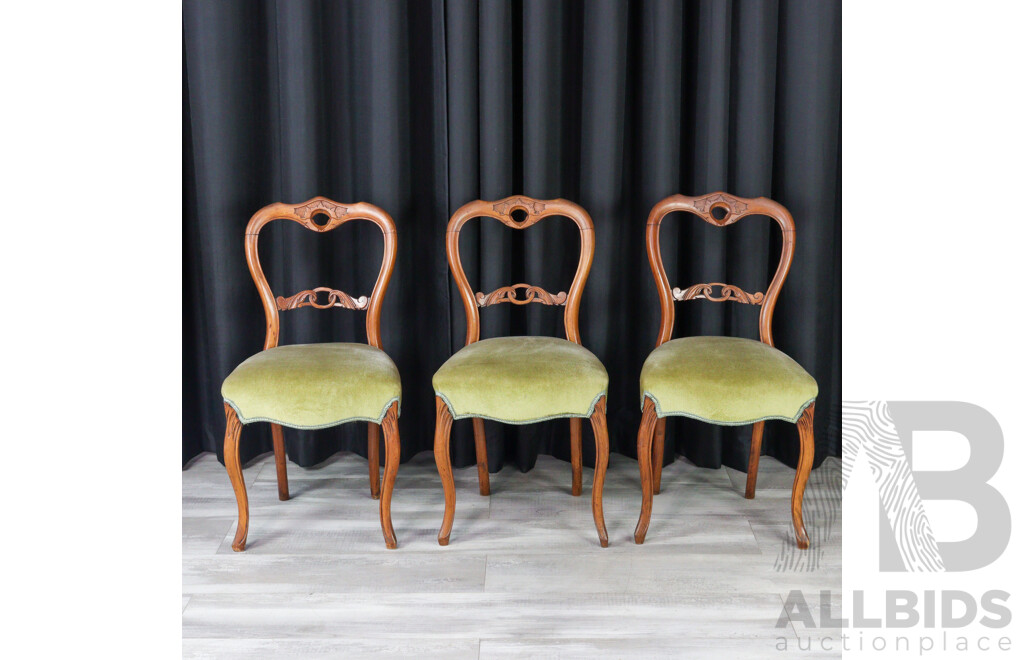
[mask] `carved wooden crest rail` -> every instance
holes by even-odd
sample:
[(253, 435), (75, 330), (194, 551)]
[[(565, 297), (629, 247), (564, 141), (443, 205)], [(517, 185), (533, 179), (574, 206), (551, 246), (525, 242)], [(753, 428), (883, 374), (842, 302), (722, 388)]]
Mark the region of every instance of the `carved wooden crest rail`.
[[(475, 294), (478, 306), (482, 307), (507, 302), (518, 305), (523, 305), (535, 302), (547, 305), (565, 305), (567, 298), (567, 293), (563, 291), (553, 295), (540, 287), (522, 283), (500, 288), (488, 294), (481, 292)], [(525, 289), (524, 298), (518, 298), (517, 289)]]

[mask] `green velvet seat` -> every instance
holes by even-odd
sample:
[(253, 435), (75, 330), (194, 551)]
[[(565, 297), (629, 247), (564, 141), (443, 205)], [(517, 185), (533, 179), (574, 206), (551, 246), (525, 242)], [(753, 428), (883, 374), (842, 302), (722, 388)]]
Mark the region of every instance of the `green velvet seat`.
[(222, 398), (235, 410), (242, 424), (258, 421), (271, 422), (294, 428), (311, 429), (324, 428), (351, 421), (381, 422), (392, 403), (400, 401), (401, 387), (398, 369), (392, 360), (381, 350), (365, 344), (351, 343), (320, 343), (281, 346), (262, 351), (242, 362), (225, 380), (222, 387)]
[(777, 419), (796, 422), (807, 407), (814, 402), (818, 392), (817, 382), (798, 363), (781, 351), (761, 342), (742, 338), (713, 336), (696, 336), (672, 340), (664, 343), (650, 354), (641, 371), (641, 407), (645, 396), (654, 400), (658, 417), (684, 416), (724, 425), (742, 425), (770, 419)]
[(538, 336), (515, 336), (488, 339), (472, 343), (455, 353), (433, 376), (434, 391), (447, 405), (454, 419), (473, 417), (491, 419), (506, 423), (523, 424), (561, 417), (589, 417), (594, 411), (595, 404), (607, 392), (608, 376), (604, 367), (596, 356), (584, 347), (564, 339)]

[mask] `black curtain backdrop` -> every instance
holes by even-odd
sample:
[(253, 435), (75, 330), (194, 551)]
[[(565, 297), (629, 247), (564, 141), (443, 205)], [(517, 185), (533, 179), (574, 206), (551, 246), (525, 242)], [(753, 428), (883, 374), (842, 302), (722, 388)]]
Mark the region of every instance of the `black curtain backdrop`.
[[(389, 211), (398, 226), (398, 261), (381, 317), (384, 346), (400, 368), (403, 385), (401, 431), (403, 459), (432, 448), (434, 417), (431, 375), (465, 340), (465, 315), (445, 262), (444, 237), (449, 215), (465, 202), (517, 194), (577, 201), (595, 222), (597, 250), (581, 308), (582, 340), (607, 366), (611, 380), (608, 402), (611, 449), (633, 457), (640, 414), (639, 372), (658, 332), (659, 308), (644, 245), (645, 217), (654, 203), (672, 193), (702, 194), (722, 189), (743, 196), (770, 196), (791, 209), (797, 228), (795, 263), (778, 302), (774, 325), (776, 345), (796, 359), (817, 379), (816, 462), (840, 452), (840, 3), (821, 0), (670, 1), (458, 1), (274, 2), (185, 0), (184, 13), (183, 462), (203, 451), (222, 453), (224, 423), (220, 383), (240, 361), (263, 348), (265, 318), (244, 259), (243, 230), (251, 214), (271, 201), (300, 202), (319, 193), (340, 202), (369, 201)], [(320, 236), (291, 223), (274, 223), (261, 240), (261, 256), (275, 295), (326, 284), (358, 296), (371, 290), (383, 251), (379, 231), (365, 222)], [(780, 235), (768, 218), (751, 218), (721, 230), (681, 213), (667, 219), (662, 244), (672, 286), (717, 280), (764, 291), (778, 260)], [(579, 235), (568, 220), (550, 220), (520, 232), (491, 221), (471, 224), (461, 242), (467, 273), (476, 291), (526, 281), (553, 291), (568, 289), (579, 253)], [(682, 453), (701, 467), (746, 467), (750, 427), (718, 427), (676, 418), (668, 422), (666, 458)], [(486, 422), (491, 470), (510, 462), (527, 471), (541, 452), (569, 460), (568, 420), (518, 427)], [(676, 337), (702, 333), (757, 337), (757, 306), (696, 301), (677, 304)], [(365, 340), (363, 312), (305, 309), (282, 313), (281, 343)], [(358, 423), (321, 431), (284, 431), (289, 458), (311, 467), (339, 450), (366, 454), (366, 424)], [(482, 337), (520, 334), (564, 336), (560, 307), (502, 305), (482, 310)], [(798, 450), (795, 424), (768, 422), (765, 451), (794, 466)], [(453, 461), (460, 467), (475, 463), (469, 420), (453, 424)], [(243, 461), (272, 449), (268, 424), (253, 424), (243, 431)], [(594, 451), (589, 424), (584, 425), (584, 460), (592, 466)]]

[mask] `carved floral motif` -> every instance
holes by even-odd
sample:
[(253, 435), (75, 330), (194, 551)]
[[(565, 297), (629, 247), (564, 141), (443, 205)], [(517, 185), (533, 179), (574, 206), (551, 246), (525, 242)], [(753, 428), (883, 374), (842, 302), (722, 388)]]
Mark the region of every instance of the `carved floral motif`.
[[(334, 307), (339, 307), (356, 310), (365, 310), (368, 306), (368, 299), (365, 295), (355, 299), (344, 292), (324, 287), (318, 287), (312, 290), (305, 290), (287, 298), (277, 296), (277, 305), (279, 310), (290, 310), (308, 306), (312, 306), (318, 309), (326, 309)], [(318, 302), (317, 298), (320, 291), (328, 294), (326, 303), (322, 304)]]
[[(523, 305), (533, 302), (537, 302), (547, 305), (565, 305), (567, 298), (567, 293), (563, 291), (556, 294), (551, 294), (542, 288), (525, 284), (516, 284), (511, 286), (499, 288), (488, 294), (481, 292), (476, 293), (477, 306), (482, 307), (507, 302), (518, 305)], [(525, 289), (523, 299), (517, 296), (517, 289)]]
[[(676, 287), (672, 290), (673, 298), (678, 301), (683, 301), (695, 299), (704, 299), (715, 302), (734, 301), (746, 304), (761, 305), (764, 299), (764, 294), (760, 292), (749, 293), (735, 286), (715, 282), (711, 283), (702, 283), (693, 285), (684, 290)], [(721, 296), (714, 296), (713, 287), (721, 287)]]
[(320, 199), (294, 208), (295, 213), (301, 218), (309, 218), (317, 212), (322, 212), (332, 218), (336, 219), (349, 213), (347, 207), (336, 204), (326, 200)]
[[(695, 208), (702, 213), (706, 213), (709, 217), (711, 222), (719, 226), (727, 225), (736, 221), (739, 215), (746, 211), (748, 205), (734, 197), (723, 193), (715, 193), (696, 199), (693, 203)], [(721, 219), (717, 218), (710, 212), (712, 208), (724, 205), (730, 210)]]
[(513, 208), (522, 207), (526, 209), (529, 214), (534, 215), (542, 212), (545, 208), (545, 204), (528, 198), (520, 197), (506, 199), (500, 202), (493, 204), (493, 210), (502, 215), (508, 215)]

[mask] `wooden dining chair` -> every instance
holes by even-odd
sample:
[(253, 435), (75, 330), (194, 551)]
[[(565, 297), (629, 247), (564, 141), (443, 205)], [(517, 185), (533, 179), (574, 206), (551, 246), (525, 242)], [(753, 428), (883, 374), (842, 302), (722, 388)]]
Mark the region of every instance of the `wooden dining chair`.
[[(595, 434), (596, 460), (592, 497), (592, 510), (602, 548), (608, 545), (602, 505), (602, 493), (609, 453), (605, 406), (609, 375), (598, 358), (581, 345), (578, 317), (581, 298), (594, 256), (594, 232), (592, 220), (583, 208), (567, 200), (538, 200), (516, 195), (496, 202), (474, 201), (458, 209), (448, 223), (446, 242), (447, 258), (465, 308), (467, 322), (466, 345), (442, 365), (432, 378), (436, 396), (435, 459), (445, 492), (445, 512), (437, 541), (443, 546), (449, 542), (455, 511), (455, 491), (449, 452), (450, 431), (453, 420), (473, 419), (480, 495), (490, 495), (484, 419), (511, 424), (526, 424), (559, 418), (569, 418), (573, 496), (582, 494), (581, 420), (589, 417)], [(552, 215), (572, 219), (580, 230), (581, 246), (578, 266), (569, 292), (552, 294), (537, 286), (519, 284), (503, 287), (489, 293), (473, 292), (461, 263), (459, 251), (459, 233), (464, 224), (472, 218), (493, 218), (513, 229), (525, 229)], [(479, 308), (506, 302), (518, 305), (533, 303), (564, 306), (565, 340), (551, 337), (521, 336), (480, 339)], [(521, 221), (512, 216), (518, 210), (526, 214)]]
[[(246, 260), (264, 307), (266, 319), (266, 337), (263, 350), (240, 363), (221, 385), (227, 423), (224, 446), (224, 461), (238, 502), (239, 520), (232, 547), (237, 552), (245, 549), (248, 527), (248, 500), (238, 449), (242, 425), (254, 422), (271, 423), (280, 501), (289, 500), (283, 428), (320, 429), (354, 421), (369, 421), (368, 448), (371, 497), (380, 499), (381, 524), (387, 548), (395, 548), (397, 544), (391, 520), (390, 503), (400, 457), (400, 445), (397, 421), (400, 412), (401, 386), (397, 367), (382, 349), (380, 321), (383, 300), (394, 266), (396, 251), (396, 232), (393, 220), (384, 210), (367, 203), (342, 205), (322, 197), (316, 197), (300, 205), (272, 204), (259, 210), (250, 220), (245, 231)], [(353, 298), (346, 293), (326, 287), (301, 291), (290, 297), (274, 297), (259, 261), (258, 240), (262, 227), (277, 219), (291, 220), (314, 232), (328, 232), (352, 220), (369, 220), (383, 231), (384, 247), (381, 269), (370, 297)], [(366, 311), (367, 343), (325, 343), (279, 346), (279, 312), (308, 306), (320, 309), (341, 308)], [(382, 427), (387, 452), (382, 492), (379, 483), (379, 431)]]
[[(661, 322), (655, 350), (647, 357), (640, 376), (642, 416), (637, 443), (643, 495), (642, 509), (634, 536), (636, 544), (644, 543), (652, 512), (653, 494), (660, 492), (666, 416), (683, 416), (718, 425), (753, 425), (745, 498), (753, 498), (765, 420), (779, 419), (798, 424), (800, 452), (792, 493), (791, 508), (798, 546), (804, 550), (810, 545), (802, 517), (803, 495), (814, 457), (813, 416), (818, 387), (815, 379), (790, 357), (774, 347), (771, 328), (775, 305), (793, 259), (795, 232), (792, 216), (781, 204), (766, 198), (746, 199), (719, 192), (699, 197), (676, 195), (663, 199), (652, 208), (647, 221), (646, 237), (647, 253), (660, 298)], [(670, 287), (661, 255), (659, 238), (661, 221), (669, 212), (688, 211), (716, 227), (728, 226), (749, 215), (765, 215), (775, 220), (782, 229), (782, 251), (780, 262), (766, 293), (748, 293), (737, 287), (716, 282), (695, 284), (684, 289)], [(759, 321), (760, 341), (732, 337), (698, 336), (671, 340), (675, 315), (674, 302), (699, 299), (716, 302), (729, 301), (761, 306)]]

